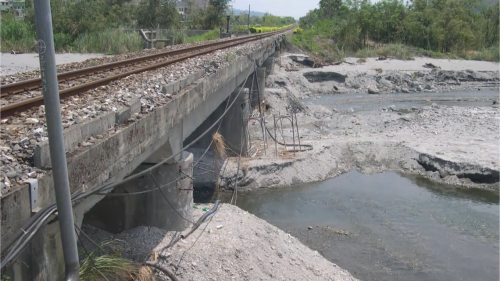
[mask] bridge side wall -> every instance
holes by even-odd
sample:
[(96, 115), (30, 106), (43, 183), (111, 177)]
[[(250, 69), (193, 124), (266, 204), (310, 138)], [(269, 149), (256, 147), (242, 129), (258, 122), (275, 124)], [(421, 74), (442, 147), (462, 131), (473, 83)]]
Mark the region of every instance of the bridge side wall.
[[(111, 122), (112, 117), (95, 119), (91, 129), (80, 127), (80, 134), (64, 132), (71, 192), (83, 191), (112, 182), (118, 181), (130, 174), (170, 139), (172, 128), (180, 123), (184, 132), (183, 137), (189, 136), (222, 102), (252, 72), (254, 60), (260, 64), (276, 50), (276, 38), (265, 40), (250, 56), (241, 56), (228, 66), (224, 66), (205, 78), (199, 79), (204, 73), (198, 72), (173, 83), (178, 86), (172, 88), (178, 90), (172, 95), (176, 98), (133, 123), (121, 123), (124, 119), (114, 113), (115, 121)], [(33, 241), (16, 264), (9, 268), (6, 273), (16, 280), (57, 280), (61, 277), (62, 249), (59, 244), (50, 244), (46, 228), (51, 228), (55, 234), (53, 239), (60, 239), (57, 221), (40, 229)], [(24, 185), (3, 196), (1, 200), (1, 211), (2, 215), (1, 226), (1, 242), (3, 243), (31, 217), (29, 185)], [(55, 203), (52, 176), (49, 170), (38, 182), (38, 205), (42, 208)], [(105, 196), (92, 196), (74, 207), (76, 221), (80, 226), (84, 214)], [(106, 132), (110, 122), (119, 129), (113, 134), (100, 139), (91, 147), (79, 147), (75, 144), (85, 141), (83, 136), (100, 134)], [(127, 106), (117, 111), (127, 113)], [(47, 159), (38, 159), (40, 163), (47, 163)], [(74, 142), (68, 138), (78, 138)], [(47, 155), (40, 151), (39, 155)], [(129, 105), (129, 110), (135, 105)], [(25, 270), (27, 265), (31, 270)]]

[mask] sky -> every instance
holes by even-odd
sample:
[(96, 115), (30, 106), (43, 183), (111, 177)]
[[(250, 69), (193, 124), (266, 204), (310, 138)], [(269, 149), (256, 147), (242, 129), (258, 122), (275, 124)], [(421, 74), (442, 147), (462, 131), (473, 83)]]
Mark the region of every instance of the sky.
[(279, 16), (291, 16), (297, 19), (303, 16), (305, 16), (308, 11), (319, 7), (319, 0), (231, 0), (234, 9), (248, 10), (248, 6), (251, 5), (251, 10), (261, 12), (268, 12), (274, 15)]

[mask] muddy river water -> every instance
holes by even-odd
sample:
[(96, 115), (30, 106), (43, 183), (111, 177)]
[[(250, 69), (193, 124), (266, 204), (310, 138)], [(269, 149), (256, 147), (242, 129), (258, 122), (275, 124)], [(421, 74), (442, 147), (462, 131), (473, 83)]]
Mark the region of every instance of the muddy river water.
[(395, 173), (365, 175), (354, 171), (324, 182), (285, 188), (265, 189), (239, 194), (237, 205), (300, 239), (304, 243), (361, 280), (499, 280), (499, 194), (480, 190), (466, 190), (440, 186), (418, 177), (404, 177)]

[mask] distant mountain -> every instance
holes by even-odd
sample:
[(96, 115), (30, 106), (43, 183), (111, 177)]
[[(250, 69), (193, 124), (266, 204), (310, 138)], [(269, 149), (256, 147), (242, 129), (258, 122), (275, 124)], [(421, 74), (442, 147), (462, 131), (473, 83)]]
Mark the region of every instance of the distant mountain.
[[(260, 17), (264, 16), (265, 13), (261, 12), (252, 11), (251, 9), (250, 16), (256, 16)], [(245, 10), (233, 9), (233, 13), (236, 15), (239, 15), (243, 13), (248, 13), (248, 10)]]

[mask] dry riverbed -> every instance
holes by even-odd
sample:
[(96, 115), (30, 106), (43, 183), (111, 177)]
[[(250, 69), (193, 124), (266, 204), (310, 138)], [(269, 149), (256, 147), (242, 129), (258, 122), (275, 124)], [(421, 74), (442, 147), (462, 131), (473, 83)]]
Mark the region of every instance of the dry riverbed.
[[(373, 59), (358, 64), (354, 59), (349, 59), (347, 64), (313, 69), (296, 62), (296, 55), (284, 54), (277, 62), (274, 74), (267, 77), (266, 102), (270, 107), (265, 117), (269, 130), (274, 134), (272, 114), (296, 112), (300, 131), (301, 143), (314, 146), (311, 151), (293, 153), (278, 145), (278, 157), (273, 140), (268, 138), (266, 152), (263, 146), (261, 129), (258, 123), (249, 124), (254, 145), (259, 150), (255, 157), (244, 160), (236, 178), (237, 160), (231, 158), (221, 178), (222, 186), (232, 190), (235, 178), (240, 189), (284, 186), (325, 180), (353, 169), (366, 173), (393, 171), (420, 175), (439, 182), (461, 187), (473, 187), (498, 190), (500, 164), (498, 156), (498, 146), (500, 137), (498, 99), (499, 80), (498, 63), (458, 61), (454, 64), (447, 60), (423, 59), (408, 62), (395, 60), (377, 61)], [(472, 101), (480, 101), (486, 106), (467, 106), (468, 99), (462, 98), (462, 94), (447, 94), (445, 100), (459, 102), (461, 106), (437, 105), (443, 98), (442, 91), (477, 91)], [(292, 144), (292, 130), (289, 121), (283, 121), (283, 136), (278, 129), (278, 141)], [(373, 106), (387, 100), (395, 104), (382, 107)], [(365, 103), (368, 109), (355, 110), (356, 106)], [(440, 67), (433, 69), (422, 67), (427, 63)]]

